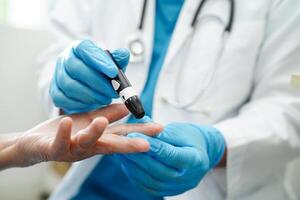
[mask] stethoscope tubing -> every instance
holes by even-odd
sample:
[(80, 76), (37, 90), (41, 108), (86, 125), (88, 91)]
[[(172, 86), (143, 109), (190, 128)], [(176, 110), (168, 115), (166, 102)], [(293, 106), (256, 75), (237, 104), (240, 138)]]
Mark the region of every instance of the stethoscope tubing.
[[(191, 101), (184, 103), (180, 103), (180, 99), (179, 101), (181, 95), (177, 92), (176, 91), (177, 88), (179, 88), (176, 83), (181, 82), (179, 81), (175, 83), (174, 94), (174, 101), (168, 99), (170, 98), (165, 98), (164, 100), (169, 104), (175, 107), (175, 108), (184, 109), (188, 111), (193, 112), (193, 109), (188, 109), (193, 105), (204, 95), (206, 91), (205, 88), (212, 84), (215, 76), (215, 74), (222, 58), (223, 54), (228, 38), (229, 35), (228, 32), (224, 31), (222, 35), (222, 41), (221, 46), (218, 51), (217, 54), (217, 58), (214, 63), (213, 65), (212, 74), (209, 75), (205, 82), (205, 86), (203, 86), (203, 89), (194, 97), (193, 97)], [(182, 72), (183, 68), (180, 68), (179, 72), (177, 74), (177, 79), (175, 80), (180, 80), (179, 75), (183, 73)]]
[[(128, 41), (128, 43), (129, 50), (130, 50), (133, 58), (132, 61), (137, 60), (141, 61), (144, 56), (145, 52), (143, 48), (140, 52), (142, 53), (140, 53), (135, 51), (132, 47), (137, 46), (133, 44), (137, 42), (139, 47), (145, 48), (144, 42), (143, 42), (141, 38), (134, 38)], [(225, 27), (225, 32), (231, 32), (233, 25), (235, 13), (235, 1), (233, 0), (228, 0), (230, 4), (230, 13), (228, 22)], [(202, 0), (199, 4), (197, 8), (193, 18), (191, 22), (191, 26), (194, 30), (195, 29), (197, 24), (198, 24), (198, 18), (201, 12), (204, 8), (208, 0)], [(139, 23), (137, 28), (139, 33), (143, 31), (145, 20), (148, 2), (148, 0), (144, 0), (143, 2), (142, 11), (140, 17)]]
[[(230, 13), (229, 20), (225, 28), (226, 33), (227, 32), (231, 32), (233, 25), (235, 13), (235, 1), (233, 0), (229, 0), (230, 6)], [(198, 17), (203, 9), (204, 9), (205, 5), (208, 1), (209, 0), (202, 0), (197, 8), (197, 9), (194, 15), (193, 19), (191, 23), (191, 27), (194, 28), (196, 27), (198, 19)]]
[[(224, 25), (224, 30), (222, 36), (222, 43), (220, 49), (219, 47), (217, 58), (214, 64), (214, 68), (212, 73), (205, 82), (206, 85), (202, 88), (205, 88), (212, 83), (215, 75), (215, 72), (220, 63), (223, 53), (224, 49), (226, 45), (228, 36), (231, 31), (233, 27), (234, 20), (235, 14), (235, 1), (233, 0), (228, 0), (230, 4), (229, 18), (227, 24), (221, 19), (217, 16), (210, 16), (210, 18), (212, 17)], [(179, 103), (179, 100), (180, 96), (175, 91), (174, 94), (174, 100), (169, 100), (169, 98), (164, 98), (165, 101), (176, 108), (178, 108), (187, 110), (192, 111), (192, 109), (188, 109), (193, 105), (194, 105), (197, 100), (199, 100), (200, 97), (204, 95), (205, 91), (205, 89), (201, 90), (192, 101), (184, 103)], [(191, 22), (191, 28), (194, 30), (199, 22), (198, 18), (201, 12), (204, 8), (208, 0), (202, 0), (199, 4), (197, 8), (193, 18)], [(146, 12), (147, 8), (148, 0), (144, 0), (140, 20), (138, 26), (138, 31), (141, 32), (143, 31)], [(193, 37), (194, 32), (193, 30), (190, 37)], [(140, 40), (141, 44), (143, 44), (142, 40)], [(177, 74), (181, 74), (181, 71)], [(134, 52), (131, 53), (134, 55)], [(132, 49), (129, 50), (133, 51)], [(140, 55), (143, 56), (145, 55)]]

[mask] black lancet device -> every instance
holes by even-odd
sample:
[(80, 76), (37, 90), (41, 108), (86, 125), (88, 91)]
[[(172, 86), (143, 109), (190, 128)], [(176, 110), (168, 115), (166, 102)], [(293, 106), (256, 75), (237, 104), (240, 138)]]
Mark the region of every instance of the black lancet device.
[(142, 118), (145, 116), (145, 112), (142, 104), (138, 96), (138, 95), (125, 75), (111, 54), (108, 50), (104, 51), (107, 53), (117, 67), (118, 69), (118, 75), (114, 78), (111, 79), (111, 83), (114, 89), (122, 100), (129, 111), (138, 119)]

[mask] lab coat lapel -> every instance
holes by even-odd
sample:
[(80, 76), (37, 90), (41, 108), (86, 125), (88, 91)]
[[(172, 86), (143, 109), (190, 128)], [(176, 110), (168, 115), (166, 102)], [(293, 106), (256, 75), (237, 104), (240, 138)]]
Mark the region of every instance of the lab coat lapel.
[(188, 37), (191, 33), (193, 30), (191, 26), (191, 23), (197, 8), (201, 0), (186, 0), (182, 8), (178, 19), (172, 36), (168, 50), (164, 64), (166, 66), (167, 66), (188, 38)]
[(144, 34), (145, 48), (145, 65), (147, 69), (147, 73), (150, 66), (151, 58), (152, 58), (153, 46), (154, 36), (155, 18), (155, 9), (156, 1), (152, 0), (148, 1), (148, 9), (146, 14), (144, 31), (143, 36)]

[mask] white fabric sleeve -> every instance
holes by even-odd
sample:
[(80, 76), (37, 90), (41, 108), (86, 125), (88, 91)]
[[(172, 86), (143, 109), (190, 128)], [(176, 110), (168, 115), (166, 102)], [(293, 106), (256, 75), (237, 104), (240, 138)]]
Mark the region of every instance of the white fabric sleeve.
[(97, 165), (101, 159), (102, 155), (98, 155), (82, 161), (77, 162), (74, 164), (72, 166), (63, 179), (63, 180), (51, 195), (52, 196), (48, 199), (51, 200), (59, 200), (66, 199), (64, 200), (70, 199), (76, 195), (80, 190), (81, 185), (82, 185)]
[(300, 0), (287, 0), (272, 6), (268, 17), (265, 38), (261, 48), (255, 71), (253, 91), (249, 101), (240, 110), (238, 115), (230, 119), (221, 122), (215, 125), (224, 135), (227, 145), (227, 185), (228, 199), (240, 199), (247, 194), (257, 191), (262, 187), (271, 183), (277, 175), (284, 172), (286, 165), (300, 155), (300, 91), (291, 86), (290, 81), (292, 74), (299, 74), (300, 70)]
[(91, 22), (93, 3), (87, 3), (86, 0), (61, 0), (58, 1), (54, 10), (51, 14), (50, 19), (50, 33), (52, 33), (54, 37), (54, 40), (51, 46), (44, 52), (42, 54), (39, 59), (39, 65), (42, 66), (39, 72), (39, 78), (38, 83), (40, 94), (41, 99), (51, 116), (58, 116), (58, 109), (54, 107), (54, 106), (49, 95), (49, 86), (55, 69), (56, 63), (57, 58), (62, 51), (74, 40), (87, 39), (91, 39)]

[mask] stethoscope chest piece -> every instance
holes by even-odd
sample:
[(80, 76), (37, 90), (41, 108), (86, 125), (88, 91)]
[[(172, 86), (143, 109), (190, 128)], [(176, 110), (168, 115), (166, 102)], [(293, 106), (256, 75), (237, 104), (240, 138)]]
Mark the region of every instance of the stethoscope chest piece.
[(127, 45), (127, 46), (129, 50), (131, 55), (130, 60), (131, 63), (140, 63), (144, 61), (145, 55), (145, 45), (143, 41), (142, 36), (140, 32), (137, 33), (128, 38)]

